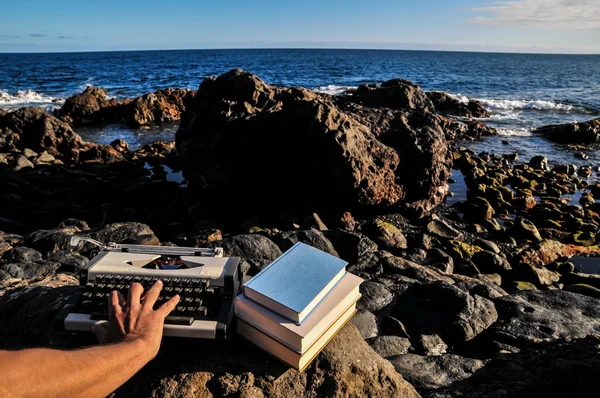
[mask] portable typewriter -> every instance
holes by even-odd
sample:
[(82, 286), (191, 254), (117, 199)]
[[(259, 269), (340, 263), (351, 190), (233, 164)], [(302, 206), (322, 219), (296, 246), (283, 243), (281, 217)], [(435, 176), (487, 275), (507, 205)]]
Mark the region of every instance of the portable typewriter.
[(81, 271), (79, 292), (72, 297), (58, 315), (56, 319), (65, 330), (78, 331), (90, 331), (93, 324), (108, 322), (108, 297), (113, 290), (121, 292), (126, 297), (130, 284), (138, 281), (147, 291), (159, 278), (164, 284), (156, 305), (160, 305), (175, 295), (182, 297), (175, 310), (165, 319), (164, 336), (216, 339), (226, 337), (228, 328), (234, 314), (234, 300), (239, 292), (243, 276), (240, 270), (239, 257), (223, 257), (223, 250), (219, 248), (194, 248), (132, 245), (111, 243), (107, 245), (88, 238), (72, 237), (71, 244), (76, 247), (82, 240), (100, 246), (100, 252)]

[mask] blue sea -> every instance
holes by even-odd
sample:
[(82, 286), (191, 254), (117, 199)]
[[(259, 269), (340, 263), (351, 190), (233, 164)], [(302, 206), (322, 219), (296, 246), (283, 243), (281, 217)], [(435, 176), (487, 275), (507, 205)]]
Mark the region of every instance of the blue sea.
[[(233, 68), (242, 68), (258, 75), (269, 84), (281, 86), (302, 86), (323, 92), (335, 94), (364, 83), (380, 83), (386, 80), (399, 77), (411, 80), (426, 90), (442, 90), (462, 99), (477, 98), (493, 115), (484, 121), (500, 129), (500, 136), (467, 145), (477, 151), (519, 152), (522, 160), (541, 153), (549, 157), (550, 162), (600, 165), (600, 153), (589, 151), (590, 161), (573, 158), (571, 151), (531, 134), (531, 129), (546, 124), (588, 120), (600, 116), (600, 55), (561, 55), (375, 50), (289, 49), (251, 50), (190, 50), (35, 54), (0, 54), (0, 108), (13, 109), (23, 106), (59, 107), (66, 97), (82, 91), (88, 85), (104, 87), (110, 95), (118, 98), (133, 97), (167, 87), (197, 88), (204, 78), (223, 73)], [(107, 143), (119, 137), (127, 140), (133, 148), (156, 139), (173, 139), (177, 124), (133, 131), (118, 125), (100, 126), (77, 130), (86, 140)]]

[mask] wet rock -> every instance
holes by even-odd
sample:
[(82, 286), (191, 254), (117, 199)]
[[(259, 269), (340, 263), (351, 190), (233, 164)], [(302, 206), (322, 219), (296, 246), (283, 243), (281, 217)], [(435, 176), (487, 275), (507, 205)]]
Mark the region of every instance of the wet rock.
[(555, 142), (566, 143), (591, 144), (600, 142), (600, 119), (595, 119), (586, 122), (576, 123), (571, 123), (555, 125), (543, 126), (533, 131), (536, 133), (541, 134)]
[(475, 239), (474, 244), (482, 248), (483, 249), (493, 253), (498, 254), (500, 253), (500, 249), (497, 245), (497, 244), (491, 241), (483, 239)]
[(373, 339), (370, 344), (371, 348), (380, 355), (385, 358), (389, 357), (408, 353), (411, 348), (411, 344), (409, 339), (407, 338), (396, 336), (378, 336)]
[(409, 334), (438, 334), (449, 344), (453, 344), (468, 341), (472, 339), (496, 321), (497, 314), (492, 302), (478, 295), (472, 296), (468, 293), (452, 285), (441, 282), (426, 284), (414, 284), (408, 287), (405, 292), (398, 296), (393, 313), (407, 328)]
[(569, 239), (571, 243), (582, 246), (591, 246), (595, 244), (596, 242), (596, 237), (594, 233), (590, 232), (584, 232), (580, 231), (572, 234)]
[[(330, 96), (314, 93), (301, 88), (277, 88), (267, 85), (257, 77), (239, 70), (234, 70), (216, 78), (208, 78), (201, 84), (195, 99), (195, 106), (184, 114), (176, 139), (184, 174), (193, 190), (217, 190), (225, 196), (229, 190), (246, 193), (244, 203), (237, 210), (241, 212), (269, 208), (270, 212), (287, 211), (294, 207), (304, 208), (311, 203), (319, 203), (337, 209), (350, 210), (358, 205), (370, 207), (388, 207), (403, 203), (415, 213), (426, 213), (443, 200), (450, 171), (450, 154), (443, 131), (434, 115), (424, 113), (402, 114), (388, 110), (365, 108), (353, 103), (336, 103)], [(272, 151), (273, 147), (294, 149), (292, 151)]]
[(321, 231), (314, 229), (307, 230), (299, 230), (283, 232), (282, 234), (275, 238), (275, 240), (282, 252), (284, 252), (291, 248), (295, 243), (301, 242), (338, 257), (339, 255), (332, 244)]
[[(594, 287), (600, 289), (600, 275), (569, 272), (566, 268), (562, 273), (561, 281), (569, 285), (575, 285), (580, 284), (589, 285)], [(560, 272), (561, 268), (557, 271)]]
[(453, 97), (446, 93), (438, 91), (433, 91), (431, 92), (426, 92), (427, 97), (431, 100), (437, 112), (455, 116), (472, 118), (489, 117), (489, 113), (482, 105), (479, 101), (473, 100), (466, 102), (461, 101)]
[(360, 289), (362, 296), (357, 305), (359, 310), (364, 309), (373, 312), (380, 310), (392, 302), (394, 296), (383, 284), (371, 281), (366, 281), (361, 284)]
[(378, 334), (377, 321), (375, 315), (369, 311), (365, 310), (359, 310), (353, 317), (350, 321), (358, 330), (360, 334), (363, 339), (369, 339), (377, 336)]
[(516, 269), (517, 277), (521, 280), (527, 281), (532, 283), (538, 286), (550, 286), (559, 281), (560, 275), (555, 272), (551, 271), (544, 267), (540, 267), (529, 264), (521, 263)]
[(600, 300), (595, 298), (560, 290), (526, 290), (494, 300), (499, 316), (498, 320), (489, 330), (486, 336), (497, 341), (520, 347), (525, 344), (551, 341), (563, 338), (581, 338), (591, 335), (597, 334), (600, 327)]
[(118, 116), (116, 116), (115, 108), (121, 108), (116, 100), (110, 100), (105, 89), (89, 86), (82, 92), (66, 99), (65, 103), (59, 113), (62, 118), (70, 123), (81, 125), (93, 123), (112, 122), (118, 121)]
[(249, 273), (252, 277), (282, 254), (282, 252), (276, 244), (268, 238), (257, 234), (246, 234), (226, 238), (221, 242), (214, 242), (223, 248), (226, 256), (237, 256), (241, 257), (250, 263), (252, 267)]
[(484, 366), (486, 362), (480, 360), (463, 357), (457, 355), (449, 354), (438, 356), (422, 356), (414, 354), (406, 354), (388, 358), (396, 370), (400, 374), (419, 391), (426, 390), (433, 390), (449, 386), (456, 382), (467, 379)]
[(550, 170), (548, 166), (548, 160), (545, 156), (541, 155), (538, 155), (531, 158), (529, 164), (532, 168), (539, 170), (545, 171)]

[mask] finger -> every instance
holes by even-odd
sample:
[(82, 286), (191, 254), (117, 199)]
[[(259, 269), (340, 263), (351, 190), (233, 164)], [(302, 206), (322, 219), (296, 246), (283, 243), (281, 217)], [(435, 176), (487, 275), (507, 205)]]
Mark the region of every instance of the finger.
[(137, 317), (140, 312), (141, 308), (141, 296), (143, 292), (143, 288), (141, 284), (137, 283), (132, 283), (129, 290), (127, 303), (128, 309), (128, 317), (127, 317), (129, 325), (128, 330), (132, 330), (135, 326), (137, 322)]
[(177, 296), (174, 296), (169, 300), (157, 309), (156, 312), (160, 314), (163, 318), (169, 315), (176, 307), (180, 300), (180, 295), (175, 295)]
[(116, 291), (112, 291), (109, 298), (108, 311), (109, 315), (109, 319), (114, 320), (118, 319), (121, 315), (123, 313), (123, 309), (121, 306), (120, 298), (119, 297), (119, 293)]
[(144, 298), (143, 309), (148, 309), (152, 310), (154, 305), (156, 302), (162, 289), (163, 284), (161, 280), (157, 280), (154, 285), (149, 289)]

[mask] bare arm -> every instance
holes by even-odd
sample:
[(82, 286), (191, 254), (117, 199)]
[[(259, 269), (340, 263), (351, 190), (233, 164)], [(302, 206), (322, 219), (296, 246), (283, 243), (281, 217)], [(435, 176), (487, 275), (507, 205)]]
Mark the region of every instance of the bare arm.
[(143, 287), (138, 284), (133, 284), (130, 289), (127, 302), (116, 292), (112, 292), (109, 305), (109, 327), (106, 338), (115, 343), (71, 351), (66, 351), (47, 349), (31, 349), (20, 351), (0, 351), (0, 396), (17, 397), (37, 396), (52, 397), (105, 397), (129, 379), (157, 354), (161, 342), (164, 319), (175, 307), (179, 299), (178, 295), (156, 310), (152, 308), (156, 301), (162, 288), (162, 282), (157, 282), (147, 293), (142, 302)]

